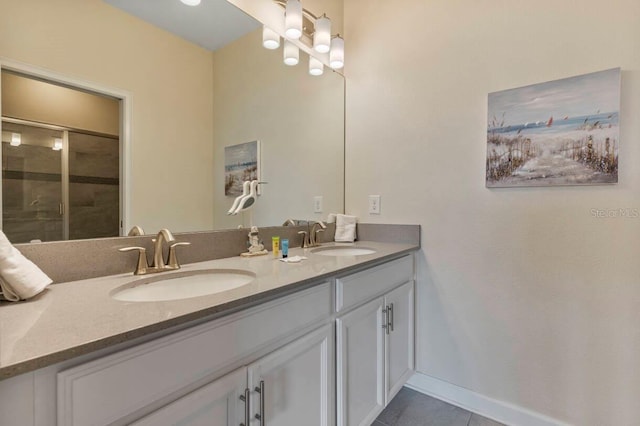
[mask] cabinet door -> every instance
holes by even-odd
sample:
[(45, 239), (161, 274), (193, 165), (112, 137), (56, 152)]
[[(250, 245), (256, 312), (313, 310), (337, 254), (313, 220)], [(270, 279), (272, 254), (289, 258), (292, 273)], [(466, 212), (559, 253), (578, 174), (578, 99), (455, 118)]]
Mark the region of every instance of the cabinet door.
[(383, 313), (383, 298), (379, 298), (337, 319), (337, 394), (338, 426), (351, 426), (370, 425), (385, 406), (384, 377), (384, 330), (382, 326), (387, 322)]
[(386, 338), (386, 403), (388, 404), (406, 382), (413, 372), (414, 368), (414, 289), (413, 280), (392, 291), (386, 295), (385, 302), (388, 312), (390, 325)]
[(273, 426), (329, 426), (334, 424), (334, 413), (332, 400), (333, 376), (333, 330), (331, 326), (326, 326), (289, 344), (248, 366), (248, 377), (251, 391), (252, 426), (264, 425)]
[(247, 384), (246, 368), (241, 368), (171, 403), (132, 424), (136, 426), (167, 426), (171, 425), (190, 426), (237, 426), (245, 422), (245, 403), (240, 397), (245, 397), (245, 391)]

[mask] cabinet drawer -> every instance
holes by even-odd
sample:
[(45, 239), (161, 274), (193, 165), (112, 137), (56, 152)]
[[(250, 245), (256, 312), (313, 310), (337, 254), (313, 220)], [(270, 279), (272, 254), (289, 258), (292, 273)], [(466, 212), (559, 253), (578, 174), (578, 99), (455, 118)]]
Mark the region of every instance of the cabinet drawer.
[(331, 289), (329, 283), (325, 283), (299, 293), (168, 336), (58, 373), (58, 425), (103, 425), (112, 423), (217, 371), (299, 330), (327, 319), (331, 313)]
[(340, 312), (366, 301), (391, 289), (397, 286), (413, 279), (414, 270), (413, 253), (399, 259), (347, 276), (336, 279), (336, 312)]

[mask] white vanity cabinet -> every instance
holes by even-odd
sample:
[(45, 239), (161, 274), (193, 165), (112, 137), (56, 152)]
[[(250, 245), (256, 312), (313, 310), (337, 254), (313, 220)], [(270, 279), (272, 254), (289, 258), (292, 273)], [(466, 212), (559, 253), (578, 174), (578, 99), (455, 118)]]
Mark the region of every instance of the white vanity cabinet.
[(414, 284), (412, 280), (389, 293), (385, 297), (385, 303), (390, 321), (390, 327), (386, 330), (385, 341), (385, 379), (386, 405), (395, 396), (413, 373), (414, 369)]
[(113, 425), (159, 426), (172, 425), (195, 426), (335, 426), (357, 426), (370, 424), (411, 376), (414, 366), (414, 254), (409, 254), (392, 260), (363, 267), (354, 273), (323, 278), (307, 284), (308, 288), (272, 298), (259, 304), (217, 318), (203, 319), (197, 324), (147, 337), (145, 342), (128, 342), (20, 375), (0, 382), (1, 426), (86, 426)]
[(331, 399), (333, 378), (333, 327), (326, 326), (261, 358), (247, 367), (241, 368), (200, 388), (133, 423), (132, 426), (224, 426), (253, 425), (285, 426), (300, 424), (297, 420), (305, 418), (305, 425), (328, 426), (334, 424)]
[(411, 375), (414, 368), (414, 301), (413, 256), (411, 255), (337, 280), (336, 291), (338, 316), (337, 321), (337, 426), (370, 425)]
[(333, 327), (327, 326), (296, 341), (264, 357), (249, 366), (248, 373), (251, 395), (252, 419), (260, 419), (259, 426), (292, 426), (296, 425), (315, 426), (325, 426), (334, 425), (333, 394), (334, 373), (333, 362), (333, 344), (334, 338)]
[[(246, 388), (250, 388), (251, 409), (255, 412), (255, 379), (262, 376), (266, 387), (266, 403), (281, 404), (262, 408), (268, 417), (272, 412), (289, 419), (288, 410), (300, 410), (295, 404), (301, 404), (302, 409), (312, 411), (312, 405), (297, 394), (317, 394), (318, 400), (313, 403), (332, 411), (333, 404), (327, 404), (328, 396), (316, 391), (317, 386), (328, 389), (333, 375), (331, 309), (332, 293), (330, 283), (324, 283), (303, 291), (179, 332), (61, 371), (57, 375), (57, 426), (114, 425), (129, 424), (152, 412), (152, 420), (142, 419), (142, 424), (170, 425), (175, 424), (198, 425), (198, 417), (207, 418), (206, 412), (226, 412), (225, 419), (236, 421), (240, 397)], [(233, 369), (246, 369), (244, 384), (237, 380), (238, 374), (219, 378)], [(253, 412), (251, 425), (262, 426)], [(312, 385), (304, 382), (308, 376), (317, 382)], [(290, 399), (285, 405), (280, 397), (286, 394)], [(183, 419), (175, 423), (168, 420), (173, 417)], [(328, 411), (323, 416), (333, 417)]]
[(152, 426), (171, 425), (194, 426), (237, 426), (245, 423), (249, 416), (249, 407), (247, 402), (249, 391), (247, 387), (247, 375), (246, 368), (241, 368), (173, 402), (133, 423), (132, 426)]
[(384, 334), (381, 326), (383, 322), (383, 298), (379, 298), (337, 319), (337, 401), (338, 425), (370, 425), (385, 406), (384, 373), (385, 368), (384, 363)]

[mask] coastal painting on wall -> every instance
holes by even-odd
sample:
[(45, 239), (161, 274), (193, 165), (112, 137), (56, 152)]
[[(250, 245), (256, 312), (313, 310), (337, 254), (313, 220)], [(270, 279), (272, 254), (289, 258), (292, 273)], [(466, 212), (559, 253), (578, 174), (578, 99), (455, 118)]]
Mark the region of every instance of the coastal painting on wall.
[(620, 92), (620, 68), (609, 70), (488, 94), (487, 156), (486, 161), (486, 187), (507, 187), (609, 184), (618, 182), (618, 159)]
[(260, 140), (225, 147), (225, 195), (236, 197), (242, 194), (243, 186), (243, 181), (260, 180)]

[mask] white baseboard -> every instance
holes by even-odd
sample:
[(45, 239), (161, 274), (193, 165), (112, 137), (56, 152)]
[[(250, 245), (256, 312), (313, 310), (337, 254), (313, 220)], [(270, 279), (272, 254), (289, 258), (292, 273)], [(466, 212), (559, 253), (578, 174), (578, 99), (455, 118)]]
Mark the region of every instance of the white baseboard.
[(415, 373), (405, 385), (409, 388), (486, 417), (507, 425), (516, 426), (569, 426), (569, 424), (509, 403), (491, 398), (467, 389), (421, 373)]

